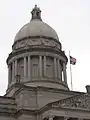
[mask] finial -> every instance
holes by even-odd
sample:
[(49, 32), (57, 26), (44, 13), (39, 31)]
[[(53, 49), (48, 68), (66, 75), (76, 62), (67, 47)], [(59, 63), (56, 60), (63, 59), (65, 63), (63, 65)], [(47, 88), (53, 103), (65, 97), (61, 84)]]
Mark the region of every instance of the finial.
[(30, 20), (37, 19), (41, 20), (41, 11), (39, 7), (38, 8), (36, 4), (35, 6), (31, 12), (32, 16), (32, 19)]

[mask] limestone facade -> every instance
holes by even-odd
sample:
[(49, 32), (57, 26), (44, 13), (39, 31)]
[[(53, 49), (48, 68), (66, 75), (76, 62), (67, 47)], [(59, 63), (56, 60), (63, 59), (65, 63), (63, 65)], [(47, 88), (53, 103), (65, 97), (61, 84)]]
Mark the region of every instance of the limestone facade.
[(0, 96), (0, 120), (90, 120), (90, 85), (86, 86), (87, 92), (87, 93), (80, 92), (74, 91), (70, 91), (68, 87), (67, 78), (67, 72), (66, 68), (68, 60), (67, 57), (62, 49), (62, 46), (60, 42), (57, 34), (54, 29), (42, 21), (41, 16), (41, 10), (36, 6), (35, 6), (31, 13), (32, 17), (30, 23), (27, 24), (23, 26), (17, 34), (16, 34), (14, 42), (12, 46), (12, 51), (9, 55), (7, 59), (8, 73), (8, 85), (6, 93), (4, 96)]

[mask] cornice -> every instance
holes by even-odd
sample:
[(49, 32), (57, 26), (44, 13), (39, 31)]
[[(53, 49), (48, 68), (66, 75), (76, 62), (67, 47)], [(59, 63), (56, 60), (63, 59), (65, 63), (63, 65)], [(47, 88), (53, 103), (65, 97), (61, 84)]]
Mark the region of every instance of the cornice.
[(57, 50), (51, 47), (49, 47), (43, 46), (45, 47), (41, 46), (32, 46), (29, 48), (23, 49), (19, 49), (19, 50), (15, 52), (11, 52), (8, 57), (7, 60), (7, 65), (9, 60), (10, 59), (15, 56), (23, 53), (32, 52), (36, 51), (40, 52), (44, 51), (45, 52), (50, 52), (63, 56), (66, 60), (66, 64), (68, 61), (68, 60), (64, 52), (65, 51), (58, 50), (57, 48)]
[(26, 109), (20, 108), (19, 108), (15, 114), (15, 115), (17, 118), (23, 114), (30, 115), (34, 116), (37, 115), (37, 110)]
[(84, 92), (80, 92), (67, 90), (59, 89), (55, 88), (51, 88), (40, 86), (35, 87), (29, 86), (24, 85), (19, 83), (17, 85), (17, 83), (13, 85), (8, 89), (8, 90), (5, 96), (7, 96), (7, 95), (9, 92), (10, 91), (15, 87), (16, 88), (17, 86), (18, 90), (14, 93), (13, 97), (15, 98), (15, 96), (21, 92), (23, 90), (37, 91), (44, 91), (53, 92), (66, 94), (71, 95), (75, 95), (86, 94)]
[(13, 118), (17, 110), (14, 108), (4, 107), (0, 107), (0, 116), (7, 116), (11, 117), (12, 116)]
[(15, 98), (11, 97), (7, 97), (4, 95), (5, 96), (0, 96), (0, 98), (5, 99), (10, 99), (15, 100)]

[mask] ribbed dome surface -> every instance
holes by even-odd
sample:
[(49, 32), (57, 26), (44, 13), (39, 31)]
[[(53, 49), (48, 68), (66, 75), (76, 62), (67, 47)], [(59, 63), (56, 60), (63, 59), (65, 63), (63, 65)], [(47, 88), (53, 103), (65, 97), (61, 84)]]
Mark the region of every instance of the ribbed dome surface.
[(41, 36), (49, 37), (54, 39), (59, 40), (58, 36), (54, 29), (49, 26), (49, 25), (38, 19), (33, 19), (35, 20), (31, 20), (30, 23), (27, 24), (23, 26), (17, 34), (16, 33), (15, 41), (22, 39), (26, 37), (32, 36), (30, 37), (35, 36), (39, 36), (43, 37)]

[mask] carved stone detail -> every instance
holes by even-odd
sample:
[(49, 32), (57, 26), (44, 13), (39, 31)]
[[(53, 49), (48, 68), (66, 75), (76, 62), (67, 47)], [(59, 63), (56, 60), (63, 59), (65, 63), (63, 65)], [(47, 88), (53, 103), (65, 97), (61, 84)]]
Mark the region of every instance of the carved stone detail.
[(60, 44), (53, 40), (46, 39), (42, 38), (34, 39), (35, 38), (31, 39), (21, 40), (14, 44), (13, 46), (13, 50), (15, 50), (26, 47), (30, 47), (34, 45), (42, 45), (43, 43), (44, 46), (53, 47), (58, 49), (62, 49), (60, 48)]
[(54, 103), (52, 103), (52, 107), (60, 107), (69, 108), (82, 109), (89, 109), (88, 106), (87, 97), (84, 93), (83, 95), (79, 95), (72, 97), (62, 100), (58, 101)]

